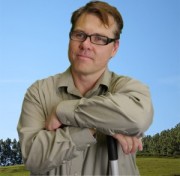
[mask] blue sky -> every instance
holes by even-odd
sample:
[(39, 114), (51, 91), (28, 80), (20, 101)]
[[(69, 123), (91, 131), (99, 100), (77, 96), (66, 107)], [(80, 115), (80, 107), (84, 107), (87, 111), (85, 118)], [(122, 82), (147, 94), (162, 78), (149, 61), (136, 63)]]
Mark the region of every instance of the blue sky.
[[(69, 65), (67, 54), (68, 44), (69, 39), (68, 35), (70, 27), (70, 18), (73, 11), (88, 2), (87, 0), (77, 0), (79, 1), (69, 0), (64, 1), (58, 0), (0, 0), (0, 139), (12, 138), (18, 138), (16, 128), (21, 110), (22, 101), (27, 88), (35, 81), (66, 70)], [(153, 123), (145, 135), (152, 135), (162, 131), (173, 127), (180, 122), (180, 31), (180, 0), (174, 0), (108, 0), (109, 3), (117, 7), (120, 11), (124, 20), (124, 27), (121, 39), (121, 44), (117, 55), (113, 58), (109, 64), (109, 68), (118, 74), (127, 75), (140, 80), (149, 86), (151, 91), (155, 111)]]

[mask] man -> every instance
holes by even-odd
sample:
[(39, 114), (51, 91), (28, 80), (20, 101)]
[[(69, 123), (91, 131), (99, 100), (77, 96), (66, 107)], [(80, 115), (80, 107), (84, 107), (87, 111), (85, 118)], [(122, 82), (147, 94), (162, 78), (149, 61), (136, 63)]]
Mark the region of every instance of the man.
[(140, 138), (144, 132), (150, 125), (152, 121), (153, 111), (149, 92), (147, 87), (138, 81), (128, 77), (120, 76), (108, 70), (108, 62), (117, 52), (119, 45), (119, 38), (123, 25), (122, 18), (117, 9), (104, 2), (97, 1), (93, 1), (88, 3), (74, 12), (71, 19), (72, 25), (70, 32), (69, 50), (68, 52), (71, 65), (65, 72), (36, 82), (28, 89), (24, 99), (21, 115), (18, 126), (18, 130), (24, 162), (31, 175), (110, 175), (107, 152), (106, 135), (111, 135), (118, 141), (119, 171), (121, 175), (138, 175), (139, 173), (136, 164), (135, 157), (135, 152), (142, 149), (142, 144)]

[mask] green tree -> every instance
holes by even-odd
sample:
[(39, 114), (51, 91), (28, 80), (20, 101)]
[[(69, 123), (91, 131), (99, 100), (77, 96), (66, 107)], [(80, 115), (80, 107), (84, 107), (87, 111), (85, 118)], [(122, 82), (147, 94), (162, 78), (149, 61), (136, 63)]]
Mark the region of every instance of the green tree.
[(143, 148), (144, 148), (142, 152), (139, 152), (136, 154), (141, 155), (146, 155), (163, 156), (171, 156), (180, 157), (180, 123), (178, 123), (175, 127), (175, 128), (165, 130), (160, 133), (158, 133), (153, 136), (148, 135), (143, 138)]

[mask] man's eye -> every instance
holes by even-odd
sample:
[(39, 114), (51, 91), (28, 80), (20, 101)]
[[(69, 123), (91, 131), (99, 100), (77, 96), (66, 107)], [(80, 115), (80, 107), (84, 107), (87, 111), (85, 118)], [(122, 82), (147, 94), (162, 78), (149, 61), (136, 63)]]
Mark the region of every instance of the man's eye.
[(94, 41), (99, 42), (107, 43), (106, 42), (106, 38), (102, 36), (94, 36)]
[(76, 33), (76, 37), (79, 38), (84, 38), (84, 34), (82, 33)]
[(94, 40), (99, 41), (103, 40), (101, 36), (94, 36)]

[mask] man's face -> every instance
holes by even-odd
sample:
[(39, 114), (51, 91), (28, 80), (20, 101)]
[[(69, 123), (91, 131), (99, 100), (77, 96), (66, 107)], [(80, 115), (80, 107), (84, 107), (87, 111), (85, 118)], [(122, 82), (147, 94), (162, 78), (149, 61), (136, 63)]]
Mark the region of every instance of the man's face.
[[(90, 42), (90, 38), (88, 37), (84, 42), (74, 41), (75, 40), (70, 40), (69, 45), (69, 49), (68, 53), (69, 55), (69, 59), (71, 63), (71, 68), (73, 72), (79, 74), (88, 75), (96, 73), (102, 73), (106, 68), (107, 64), (111, 57), (112, 57), (116, 54), (119, 44), (118, 40), (107, 45), (96, 45)], [(110, 22), (110, 26), (104, 26), (100, 20), (99, 18), (94, 15), (90, 14), (83, 14), (77, 21), (75, 26), (74, 31), (80, 31), (85, 33), (89, 35), (93, 34), (97, 34), (111, 38), (114, 38), (113, 30), (114, 31), (116, 27), (113, 18), (109, 18)]]

